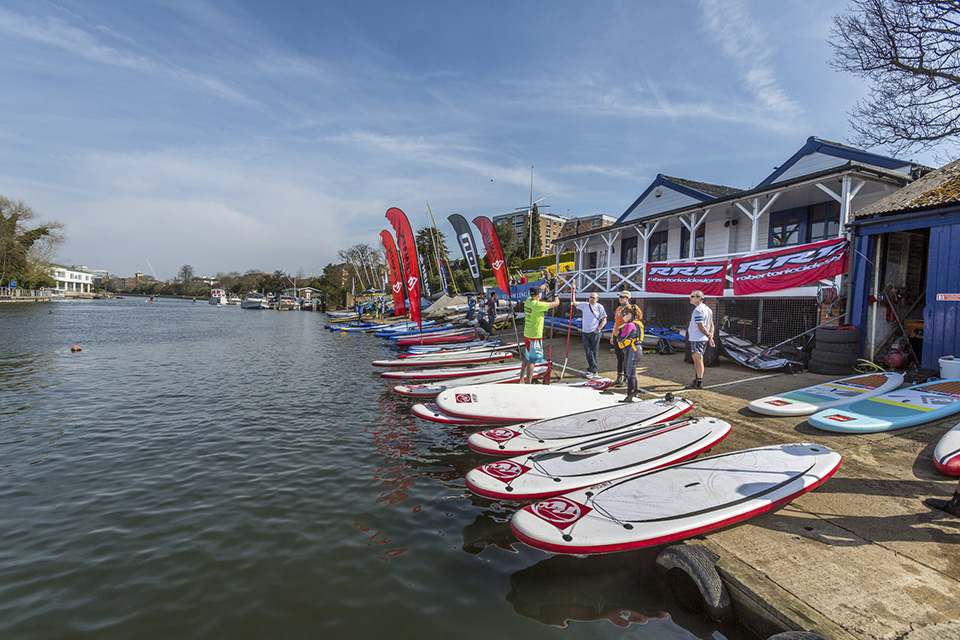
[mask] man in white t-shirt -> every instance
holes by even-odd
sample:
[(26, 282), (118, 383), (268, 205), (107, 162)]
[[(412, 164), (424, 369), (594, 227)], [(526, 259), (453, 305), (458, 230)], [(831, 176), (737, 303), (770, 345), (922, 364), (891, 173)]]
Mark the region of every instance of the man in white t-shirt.
[(598, 356), (601, 333), (607, 322), (607, 315), (605, 309), (599, 302), (599, 297), (597, 293), (590, 293), (588, 302), (577, 302), (572, 292), (572, 304), (583, 314), (581, 327), (583, 344), (587, 363), (587, 367), (584, 377), (589, 378), (598, 378)]
[(691, 346), (691, 354), (694, 362), (695, 374), (695, 380), (685, 387), (689, 389), (703, 389), (704, 355), (707, 345), (714, 346), (714, 331), (713, 314), (710, 308), (704, 302), (705, 296), (701, 290), (695, 290), (689, 296), (690, 304), (695, 306), (687, 330), (687, 337)]

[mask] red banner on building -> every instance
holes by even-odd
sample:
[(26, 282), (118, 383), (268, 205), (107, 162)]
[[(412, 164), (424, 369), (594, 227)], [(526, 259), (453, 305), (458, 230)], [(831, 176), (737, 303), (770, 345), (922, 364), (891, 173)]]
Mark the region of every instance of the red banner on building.
[(383, 230), (380, 235), (385, 251), (391, 274), (390, 282), (394, 303), (394, 316), (404, 316), (406, 312), (404, 301), (403, 273), (398, 258), (395, 244), (392, 236), (389, 231)]
[(646, 268), (646, 291), (653, 293), (680, 294), (688, 295), (695, 290), (702, 290), (706, 295), (719, 297), (723, 295), (727, 266), (727, 261), (722, 262), (672, 263), (647, 263)]
[(398, 208), (390, 208), (386, 213), (386, 217), (391, 223), (396, 233), (398, 249), (402, 258), (405, 280), (405, 286), (410, 306), (411, 320), (420, 326), (421, 320), (421, 302), (420, 287), (419, 264), (414, 236), (406, 215)]
[(732, 260), (733, 295), (741, 295), (781, 290), (805, 285), (846, 273), (849, 253), (849, 242), (843, 238), (796, 246), (781, 250)]
[(473, 221), (480, 231), (487, 254), (499, 288), (506, 293), (509, 299), (511, 294), (507, 269), (500, 243), (496, 230), (491, 220), (483, 216), (477, 216)]

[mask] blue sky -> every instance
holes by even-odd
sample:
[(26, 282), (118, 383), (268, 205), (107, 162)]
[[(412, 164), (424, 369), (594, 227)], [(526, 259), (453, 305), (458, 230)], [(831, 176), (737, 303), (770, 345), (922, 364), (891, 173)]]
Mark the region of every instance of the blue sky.
[(0, 143), (0, 194), (31, 205), (41, 218), (60, 220), (68, 229), (60, 260), (130, 276), (137, 268), (167, 280), (187, 263), (199, 274), (253, 270), (317, 273), (342, 249), (361, 242), (376, 246), (389, 206), (403, 208), (415, 228), (426, 226), (428, 201), (443, 233), (451, 234), (446, 215), (497, 215), (529, 203), (531, 166), (535, 167), (533, 195), (560, 215), (621, 214), (659, 173), (742, 188), (754, 186), (813, 136), (842, 142), (850, 135), (846, 112), (869, 91), (860, 81), (828, 67), (830, 17), (844, 5), (830, 0), (751, 0), (546, 2), (228, 1), (8, 0), (0, 6)]

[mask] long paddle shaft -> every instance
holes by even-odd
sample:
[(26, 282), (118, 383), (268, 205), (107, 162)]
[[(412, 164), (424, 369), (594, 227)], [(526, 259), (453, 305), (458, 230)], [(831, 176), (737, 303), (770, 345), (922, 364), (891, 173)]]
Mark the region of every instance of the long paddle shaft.
[(572, 324), (574, 292), (575, 287), (571, 281), (571, 301), (566, 344), (566, 351), (564, 363), (561, 373), (560, 379), (563, 379), (568, 360), (570, 339)]

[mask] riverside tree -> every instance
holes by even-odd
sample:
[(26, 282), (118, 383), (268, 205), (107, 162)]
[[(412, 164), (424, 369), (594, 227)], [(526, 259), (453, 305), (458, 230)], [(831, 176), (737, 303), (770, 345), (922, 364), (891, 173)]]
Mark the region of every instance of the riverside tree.
[(0, 195), (0, 281), (4, 286), (11, 281), (17, 281), (20, 286), (27, 288), (34, 288), (55, 284), (48, 272), (57, 247), (63, 242), (62, 224), (56, 221), (39, 223), (35, 221), (36, 213), (22, 201), (12, 201)]
[(835, 53), (832, 66), (865, 79), (871, 84), (870, 97), (857, 103), (851, 113), (851, 125), (856, 135), (853, 142), (864, 147), (884, 146), (896, 153), (931, 148), (941, 143), (950, 143), (956, 148), (960, 140), (960, 6), (957, 1), (917, 0), (852, 0), (850, 12), (835, 16), (830, 41)]

